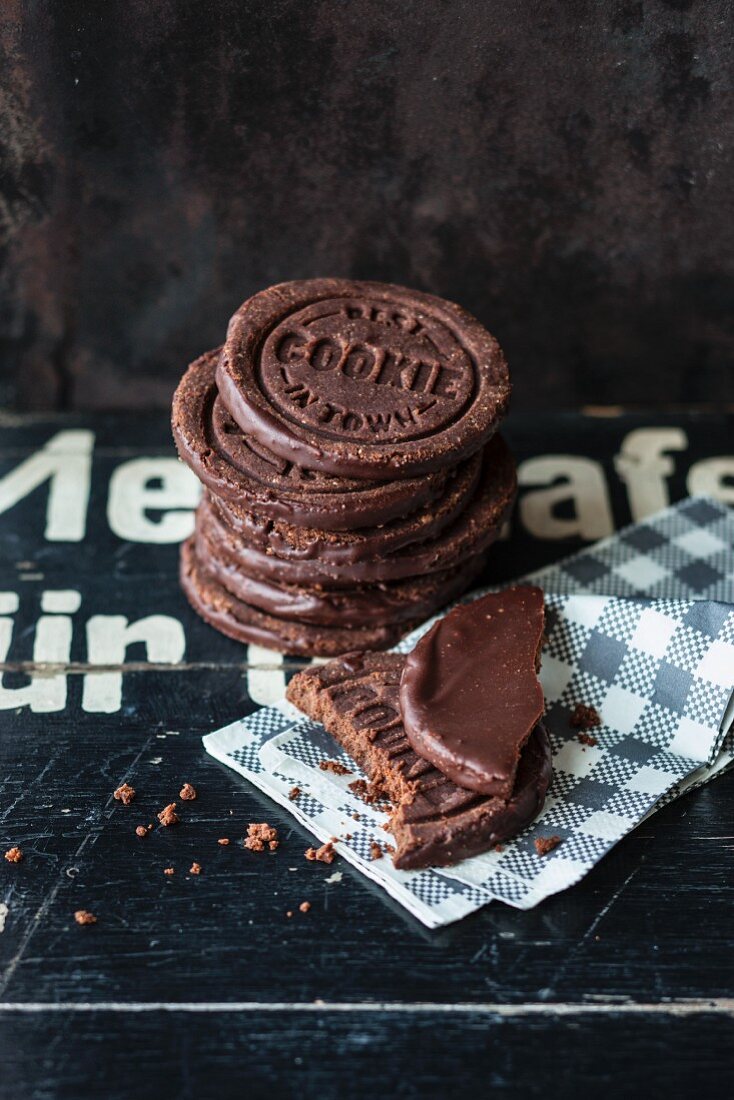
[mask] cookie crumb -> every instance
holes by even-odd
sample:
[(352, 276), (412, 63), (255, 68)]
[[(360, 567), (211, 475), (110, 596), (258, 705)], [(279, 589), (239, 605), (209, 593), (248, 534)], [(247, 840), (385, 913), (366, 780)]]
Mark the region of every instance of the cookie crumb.
[(81, 909), (74, 913), (74, 918), (77, 924), (82, 925), (89, 925), (97, 923), (97, 919), (95, 915), (89, 911)]
[(124, 783), (113, 792), (113, 799), (123, 802), (123, 805), (129, 805), (134, 799), (136, 795), (135, 789), (127, 783)]
[(382, 848), (380, 846), (375, 840), (370, 843), (370, 859), (374, 861), (382, 858), (383, 854)]
[(310, 861), (318, 861), (330, 864), (334, 861), (336, 854), (333, 847), (333, 843), (330, 841), (320, 846), (318, 849), (312, 847), (308, 848), (304, 854), (306, 859)]
[(598, 745), (598, 740), (592, 735), (581, 731), (577, 736), (577, 740), (582, 744), (586, 746), (593, 747)]
[(18, 863), (22, 861), (24, 857), (22, 851), (19, 847), (15, 846), (7, 850), (4, 855), (5, 860), (11, 863)]
[(539, 837), (534, 840), (534, 846), (538, 855), (542, 857), (546, 855), (556, 848), (561, 842), (562, 838), (556, 834), (550, 837)]
[(217, 842), (220, 846), (225, 846), (229, 845), (230, 841), (229, 838), (219, 838)]
[(319, 762), (319, 768), (323, 771), (330, 772), (337, 775), (344, 775), (353, 774), (352, 770), (339, 762), (330, 760), (323, 760)]
[(189, 870), (189, 874), (198, 875), (201, 873), (201, 865), (197, 862), (193, 862)]
[(147, 836), (149, 832), (149, 827), (142, 825), (136, 826), (135, 832), (137, 836), (142, 838)]
[(294, 786), (289, 792), (288, 796), (289, 800), (293, 801), (297, 799), (301, 795), (302, 791), (298, 786)]
[(311, 903), (308, 901), (303, 901), (298, 907), (300, 912), (307, 913), (311, 908)]
[(185, 781), (179, 793), (179, 797), (183, 800), (195, 800), (197, 797), (197, 790), (189, 783)]
[(163, 873), (168, 876), (171, 876), (175, 874), (175, 869), (172, 867), (167, 867), (169, 868), (165, 868)]
[(388, 854), (392, 855), (395, 854), (396, 850), (394, 846), (390, 844), (386, 844), (385, 846), (385, 850)]
[(361, 815), (357, 812), (355, 812), (351, 814), (351, 816), (354, 821), (360, 821), (361, 819)]
[(156, 815), (161, 825), (167, 827), (179, 823), (179, 818), (175, 811), (176, 803), (173, 802), (164, 807), (164, 809)]
[(349, 789), (358, 797), (368, 805), (372, 805), (384, 799), (384, 795), (378, 784), (370, 783), (363, 779), (358, 779), (348, 784)]
[(277, 830), (266, 823), (250, 823), (248, 826), (247, 836), (244, 842), (244, 847), (249, 850), (259, 852), (265, 850), (266, 846), (269, 850), (274, 851), (278, 848), (279, 843)]
[(493, 851), (497, 853), (500, 853), (504, 851), (504, 845), (500, 844), (498, 844), (494, 846)]
[(286, 917), (288, 918), (292, 918), (293, 916), (293, 912), (291, 911), (287, 911), (286, 913)]
[(592, 706), (588, 706), (582, 703), (577, 703), (569, 719), (569, 725), (573, 728), (585, 730), (597, 727), (601, 725), (601, 719), (596, 709)]

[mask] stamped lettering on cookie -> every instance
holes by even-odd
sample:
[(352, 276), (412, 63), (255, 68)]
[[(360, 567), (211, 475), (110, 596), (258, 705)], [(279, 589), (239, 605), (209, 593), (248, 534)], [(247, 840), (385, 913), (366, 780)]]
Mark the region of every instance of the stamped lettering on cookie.
[(348, 478), (387, 481), (446, 470), (475, 453), (490, 439), (506, 411), (510, 388), (506, 362), (495, 338), (461, 307), (431, 295), (388, 284), (335, 279), (318, 279), (280, 284), (247, 300), (231, 319), (216, 374), (220, 400), (245, 434), (272, 452), (304, 468)]
[(295, 422), (333, 430), (360, 442), (408, 440), (434, 432), (451, 423), (471, 397), (476, 379), (473, 359), (447, 324), (433, 316), (390, 306), (375, 300), (334, 299), (317, 302), (286, 317), (265, 340), (259, 362), (260, 384), (274, 406)]

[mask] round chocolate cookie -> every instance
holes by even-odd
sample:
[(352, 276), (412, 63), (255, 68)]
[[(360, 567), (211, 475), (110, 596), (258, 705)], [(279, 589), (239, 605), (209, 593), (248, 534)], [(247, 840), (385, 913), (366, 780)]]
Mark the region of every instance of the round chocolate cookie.
[(331, 530), (347, 530), (381, 524), (420, 508), (439, 498), (445, 490), (447, 475), (443, 470), (421, 478), (384, 482), (342, 478), (301, 468), (267, 450), (253, 438), (244, 434), (218, 399), (215, 378), (220, 348), (206, 353), (189, 366), (175, 393), (172, 416), (173, 434), (180, 457), (209, 489), (220, 498), (272, 520), (282, 520), (294, 525)]
[(336, 564), (321, 558), (301, 561), (296, 558), (286, 559), (246, 544), (238, 533), (227, 527), (206, 497), (197, 511), (197, 527), (201, 526), (217, 558), (251, 576), (296, 586), (319, 586), (329, 589), (350, 588), (358, 584), (400, 580), (448, 569), (485, 551), (499, 535), (503, 521), (509, 513), (516, 492), (516, 477), (513, 459), (502, 438), (497, 436), (486, 446), (479, 485), (473, 498), (455, 522), (433, 539), (410, 545), (394, 553), (380, 556), (370, 560)]
[(203, 619), (222, 633), (240, 642), (256, 644), (292, 655), (315, 656), (334, 656), (355, 648), (386, 649), (395, 644), (401, 636), (419, 622), (420, 618), (407, 622), (354, 628), (319, 626), (288, 621), (267, 614), (236, 598), (214, 579), (196, 560), (193, 537), (182, 544), (180, 562), (180, 581), (183, 591), (192, 607)]
[(342, 565), (369, 560), (398, 551), (404, 547), (435, 537), (458, 518), (474, 495), (481, 471), (481, 453), (468, 458), (450, 477), (444, 493), (438, 500), (416, 512), (382, 525), (348, 532), (326, 532), (318, 529), (297, 526), (256, 516), (233, 503), (213, 497), (212, 504), (226, 525), (239, 533), (250, 546), (272, 553), (283, 559), (314, 560)]
[(197, 527), (194, 544), (197, 559), (211, 577), (238, 599), (253, 607), (279, 618), (325, 626), (378, 625), (425, 619), (462, 593), (483, 568), (485, 556), (481, 554), (457, 567), (421, 577), (391, 583), (331, 591), (316, 588), (282, 585), (248, 576), (235, 566), (219, 561), (201, 530)]
[(436, 297), (389, 284), (332, 279), (318, 279), (279, 284), (248, 299), (232, 317), (217, 368), (217, 383), (222, 400), (243, 431), (270, 451), (299, 466), (345, 477), (398, 479), (446, 468), (476, 452), (489, 438), (506, 412), (510, 388), (507, 367), (498, 342), (472, 317), (458, 306)]

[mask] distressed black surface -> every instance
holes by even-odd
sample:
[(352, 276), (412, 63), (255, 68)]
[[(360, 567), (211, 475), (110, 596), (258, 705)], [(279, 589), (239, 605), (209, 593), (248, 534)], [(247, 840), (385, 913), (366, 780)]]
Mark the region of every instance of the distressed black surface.
[[(37, 1082), (36, 1100), (76, 1100), (93, 1088), (116, 1100), (134, 1095), (142, 1100), (158, 1100), (162, 1097), (285, 1097), (298, 1096), (371, 1098), (378, 1095), (415, 1098), (447, 1095), (468, 1098), (490, 1094), (503, 1097), (588, 1096), (694, 1097), (700, 1094), (702, 1076), (725, 1083), (730, 1069), (731, 1030), (722, 1030), (716, 1015), (677, 1019), (621, 1016), (505, 1019), (492, 1015), (427, 1013), (408, 1017), (370, 1013), (280, 1014), (275, 1022), (268, 1014), (234, 1013), (215, 1018), (199, 1015), (177, 1020), (160, 1042), (152, 1041), (150, 1017), (122, 1017), (104, 1012), (91, 1017), (76, 1013), (51, 1021), (55, 1030), (50, 1053), (36, 1062), (23, 1058), (29, 1041), (43, 1047), (50, 1039), (43, 1029), (49, 1021), (32, 1017), (14, 1018), (7, 1032), (8, 1042), (16, 1045), (3, 1067), (8, 1087), (26, 1087), (28, 1081)], [(681, 1053), (672, 1063), (658, 1057), (671, 1045)], [(95, 1065), (91, 1081), (85, 1069)], [(79, 1049), (86, 1051), (80, 1064)]]
[(731, 402), (734, 213), (732, 199), (732, 9), (727, 0), (515, 0), (151, 0), (5, 1), (0, 12), (0, 159), (0, 257), (5, 263), (0, 320), (1, 403), (27, 408), (165, 407), (184, 364), (222, 339), (229, 314), (248, 294), (280, 279), (333, 275), (392, 280), (453, 297), (489, 324), (505, 347), (523, 407), (588, 403)]
[[(0, 899), (9, 906), (0, 943), (0, 1094), (21, 1098), (285, 1095), (324, 1097), (476, 1095), (485, 1091), (566, 1098), (570, 1093), (635, 1096), (692, 1095), (725, 1082), (732, 1035), (733, 775), (670, 805), (620, 843), (582, 883), (524, 914), (496, 904), (447, 929), (429, 932), (345, 863), (326, 867), (302, 859), (309, 837), (278, 806), (202, 753), (200, 735), (250, 710), (243, 648), (218, 636), (190, 613), (175, 584), (176, 547), (124, 543), (109, 531), (105, 513), (110, 473), (131, 457), (172, 454), (163, 417), (7, 420), (0, 438), (0, 478), (62, 428), (85, 426), (97, 432), (87, 538), (75, 545), (44, 541), (45, 487), (0, 517), (0, 590), (22, 593), (4, 684), (29, 673), (40, 591), (71, 587), (83, 593), (76, 615), (67, 708), (47, 715), (0, 710), (0, 850), (19, 843), (27, 857), (17, 866), (0, 861)], [(686, 432), (688, 449), (672, 454), (671, 498), (683, 495), (689, 466), (709, 456), (731, 454), (731, 417), (515, 417), (507, 432), (520, 460), (543, 454), (583, 454), (603, 461), (617, 525), (630, 520), (629, 505), (612, 460), (633, 428), (676, 424)], [(121, 711), (85, 714), (80, 708), (82, 677), (88, 673), (83, 627), (90, 614), (171, 614), (184, 624), (188, 648), (181, 668), (154, 668), (136, 646), (126, 654)], [(516, 521), (512, 538), (496, 551), (492, 575), (505, 577), (572, 551), (579, 542), (534, 540)], [(200, 798), (180, 805), (182, 825), (138, 839), (133, 830), (176, 796), (183, 780), (196, 784)], [(267, 820), (281, 829), (282, 846), (276, 854), (252, 854), (240, 846), (248, 822)], [(125, 779), (140, 792), (129, 808), (111, 799), (112, 790)], [(98, 914), (98, 925), (79, 929), (72, 914), (82, 906)], [(290, 920), (284, 914), (307, 898), (313, 909)], [(187, 873), (193, 859), (204, 868), (198, 879)], [(336, 868), (343, 881), (325, 884)]]

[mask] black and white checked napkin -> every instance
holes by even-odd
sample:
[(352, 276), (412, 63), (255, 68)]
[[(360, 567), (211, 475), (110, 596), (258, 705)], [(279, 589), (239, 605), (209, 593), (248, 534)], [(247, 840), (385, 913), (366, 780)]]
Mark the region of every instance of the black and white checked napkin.
[[(554, 777), (542, 815), (529, 829), (497, 851), (486, 853), (451, 868), (413, 872), (395, 871), (389, 858), (370, 859), (373, 840), (384, 848), (391, 836), (382, 829), (387, 816), (358, 799), (348, 787), (361, 773), (318, 723), (311, 722), (284, 700), (204, 737), (207, 752), (245, 776), (282, 805), (322, 841), (339, 836), (338, 852), (379, 884), (430, 928), (450, 923), (496, 898), (522, 910), (577, 882), (622, 837), (663, 803), (725, 771), (734, 759), (734, 513), (714, 500), (700, 497), (684, 501), (526, 579), (544, 587), (548, 612), (548, 645), (543, 651), (541, 675), (553, 752)], [(593, 732), (597, 745), (583, 745), (568, 719), (578, 702), (597, 708), (603, 724)], [(562, 841), (548, 856), (537, 855), (534, 839), (559, 835)], [(352, 773), (342, 776), (318, 768), (321, 760), (340, 760)], [(397, 648), (408, 652), (430, 623), (406, 636)], [(304, 793), (294, 802), (287, 796), (294, 785)]]

